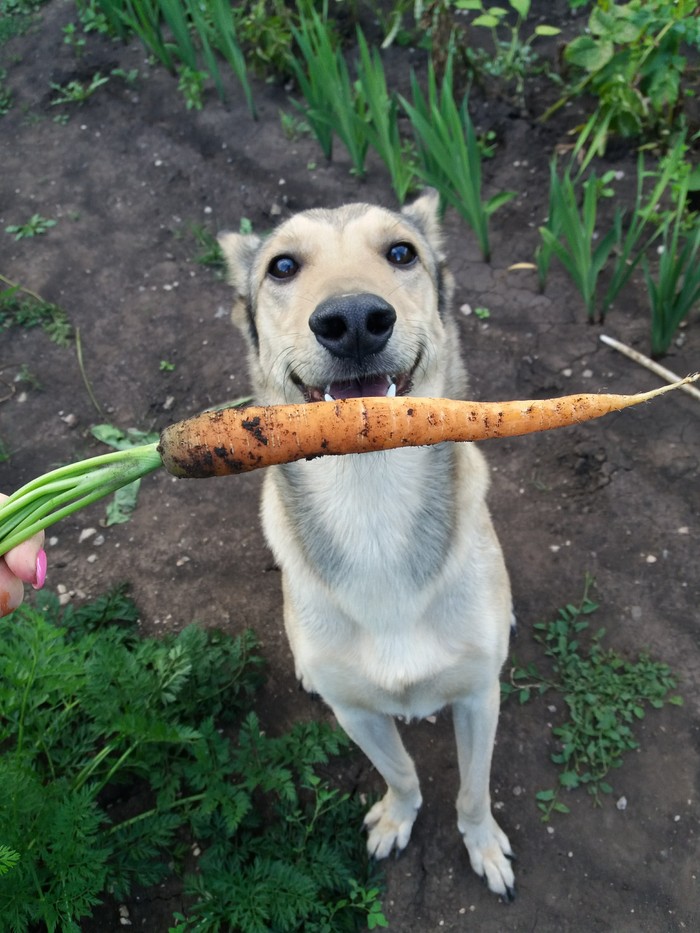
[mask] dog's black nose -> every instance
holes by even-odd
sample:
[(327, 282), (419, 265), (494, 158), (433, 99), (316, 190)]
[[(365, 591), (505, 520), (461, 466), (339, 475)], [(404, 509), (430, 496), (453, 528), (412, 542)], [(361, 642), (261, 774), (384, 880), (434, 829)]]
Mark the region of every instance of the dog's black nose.
[(396, 315), (394, 308), (378, 295), (366, 293), (331, 297), (321, 302), (310, 316), (309, 325), (320, 344), (336, 357), (360, 361), (368, 356), (379, 352), (384, 348), (392, 333)]

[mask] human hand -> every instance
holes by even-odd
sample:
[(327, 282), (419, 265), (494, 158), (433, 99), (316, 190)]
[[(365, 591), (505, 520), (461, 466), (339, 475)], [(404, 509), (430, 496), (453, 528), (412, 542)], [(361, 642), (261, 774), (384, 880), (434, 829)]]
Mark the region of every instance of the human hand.
[[(0, 616), (8, 615), (22, 603), (24, 596), (24, 583), (29, 584), (39, 590), (44, 584), (46, 576), (47, 560), (43, 546), (44, 542), (44, 532), (42, 531), (31, 538), (7, 552), (0, 560)], [(0, 501), (8, 498), (0, 493)]]

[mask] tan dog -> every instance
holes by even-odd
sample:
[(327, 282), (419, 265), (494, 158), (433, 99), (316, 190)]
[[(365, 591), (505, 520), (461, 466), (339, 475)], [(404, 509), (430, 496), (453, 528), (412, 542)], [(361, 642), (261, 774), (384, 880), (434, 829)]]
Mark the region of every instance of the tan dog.
[[(406, 845), (422, 799), (416, 770), (399, 737), (393, 717), (421, 718), (452, 705), (461, 782), (457, 803), (458, 824), (473, 867), (493, 891), (509, 900), (514, 890), (510, 843), (490, 812), (489, 775), (499, 707), (499, 672), (507, 653), (511, 616), (509, 579), (485, 501), (488, 479), (484, 460), (473, 444), (445, 444), (434, 447), (319, 459), (270, 468), (265, 478), (262, 511), (265, 533), (282, 570), (285, 623), (299, 677), (306, 689), (318, 692), (332, 708), (341, 726), (368, 756), (387, 782), (388, 792), (366, 815), (369, 853), (380, 858)], [(236, 294), (234, 318), (248, 337), (252, 375), (259, 403), (325, 403), (327, 398), (397, 394), (431, 397), (464, 397), (466, 379), (450, 309), (452, 283), (442, 254), (436, 195), (429, 192), (399, 214), (365, 204), (303, 212), (282, 223), (267, 239), (226, 233), (220, 239)]]

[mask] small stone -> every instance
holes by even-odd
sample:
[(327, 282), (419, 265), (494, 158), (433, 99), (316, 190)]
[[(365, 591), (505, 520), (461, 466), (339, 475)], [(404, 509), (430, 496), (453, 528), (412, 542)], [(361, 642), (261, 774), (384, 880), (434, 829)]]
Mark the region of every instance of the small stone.
[(627, 807), (627, 799), (625, 796), (621, 796), (616, 802), (616, 808), (620, 811), (625, 811)]
[(98, 531), (94, 528), (90, 527), (91, 528), (85, 528), (80, 532), (78, 544), (82, 543), (95, 535)]

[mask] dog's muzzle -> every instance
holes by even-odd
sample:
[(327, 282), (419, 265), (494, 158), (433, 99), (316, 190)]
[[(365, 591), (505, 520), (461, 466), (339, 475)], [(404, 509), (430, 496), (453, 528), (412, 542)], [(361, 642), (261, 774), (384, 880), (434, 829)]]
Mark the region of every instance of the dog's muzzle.
[(370, 293), (360, 293), (331, 296), (319, 304), (309, 318), (309, 325), (318, 342), (336, 360), (345, 364), (344, 368), (357, 369), (358, 375), (316, 387), (303, 384), (295, 379), (307, 401), (332, 401), (337, 399), (353, 397), (388, 396), (407, 394), (411, 387), (413, 371), (405, 373), (372, 372), (370, 368), (372, 362), (385, 348), (392, 334), (397, 317), (395, 309), (381, 297)]

